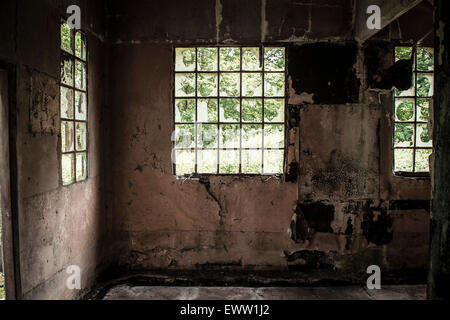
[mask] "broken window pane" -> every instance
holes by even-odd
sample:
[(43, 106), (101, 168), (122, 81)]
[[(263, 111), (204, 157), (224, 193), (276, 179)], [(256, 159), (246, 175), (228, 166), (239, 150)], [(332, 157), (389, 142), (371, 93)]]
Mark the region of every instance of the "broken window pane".
[(264, 121), (267, 122), (284, 122), (284, 118), (285, 100), (283, 99), (265, 99), (264, 102)]
[(198, 141), (196, 145), (200, 148), (217, 148), (218, 146), (218, 129), (217, 125), (203, 124), (201, 124), (197, 126)]
[(72, 119), (73, 119), (74, 115), (73, 102), (73, 90), (65, 87), (61, 87), (60, 89), (61, 93), (61, 102), (60, 100), (61, 108), (61, 118)]
[(282, 148), (284, 145), (284, 126), (282, 125), (274, 125), (266, 124), (264, 128), (264, 147), (267, 148)]
[(210, 97), (217, 96), (217, 82), (218, 78), (217, 74), (213, 74), (206, 73), (202, 74), (198, 74), (198, 96), (205, 97)]
[(256, 47), (252, 48), (243, 48), (242, 51), (242, 70), (247, 71), (258, 71), (262, 69), (260, 61), (260, 49), (259, 47)]
[(242, 102), (242, 121), (245, 122), (262, 122), (262, 99), (243, 99)]
[(413, 170), (413, 154), (414, 150), (412, 149), (395, 149), (394, 152), (394, 168), (396, 172), (412, 172)]
[(240, 49), (238, 48), (220, 48), (220, 70), (223, 71), (239, 71), (240, 69)]
[(417, 70), (420, 71), (433, 71), (434, 69), (434, 52), (433, 48), (418, 48), (417, 51)]
[(258, 150), (242, 150), (242, 172), (245, 174), (261, 174), (262, 172), (262, 152)]
[(178, 122), (194, 122), (195, 120), (195, 99), (176, 99), (175, 102), (175, 121)]
[(75, 98), (75, 116), (77, 120), (87, 120), (87, 102), (86, 93), (81, 93), (83, 92), (76, 91)]
[(85, 152), (81, 153), (77, 153), (76, 156), (76, 180), (78, 181), (82, 181), (86, 179), (87, 177), (87, 156)]
[(63, 154), (62, 157), (61, 161), (62, 169), (62, 181), (63, 185), (68, 185), (74, 182), (75, 182), (74, 165), (74, 154), (72, 153), (70, 154)]
[(61, 136), (62, 148), (62, 152), (69, 152), (74, 151), (74, 126), (73, 122), (69, 121), (62, 121), (61, 124)]
[(176, 88), (175, 95), (177, 97), (191, 97), (195, 95), (195, 73), (181, 73), (175, 75), (175, 90)]
[(215, 150), (198, 150), (197, 156), (198, 162), (198, 172), (201, 173), (217, 173), (217, 151)]
[(265, 65), (265, 70), (268, 71), (284, 71), (285, 65), (285, 49), (283, 48), (265, 48), (265, 55), (264, 59)]
[(411, 88), (407, 90), (402, 91), (397, 89), (398, 88), (394, 88), (394, 92), (396, 97), (414, 97), (415, 93), (415, 87), (414, 85), (415, 81), (415, 77), (413, 74), (411, 82)]
[(61, 57), (61, 83), (69, 86), (73, 86), (74, 84), (74, 60), (66, 55), (62, 54)]
[(242, 147), (245, 148), (261, 148), (262, 146), (262, 125), (242, 125)]
[(198, 122), (217, 122), (218, 120), (218, 104), (217, 99), (198, 99), (197, 112)]
[(176, 48), (176, 56), (175, 71), (193, 71), (195, 70), (196, 58), (196, 53), (195, 48)]
[(396, 120), (401, 121), (414, 121), (414, 99), (400, 99), (400, 98), (395, 100), (395, 104), (396, 110), (395, 112)]
[(428, 128), (426, 124), (417, 124), (416, 142), (416, 146), (419, 147), (432, 147), (432, 142), (430, 139), (428, 131)]
[(176, 165), (176, 173), (179, 175), (190, 174), (194, 172), (195, 172), (195, 152), (192, 150), (175, 150), (175, 157), (174, 161)]
[(220, 150), (219, 156), (220, 160), (219, 173), (224, 174), (235, 174), (239, 173), (240, 154), (239, 150)]
[(240, 103), (239, 99), (220, 99), (219, 103), (220, 107), (220, 121), (223, 122), (239, 122), (240, 120)]
[(61, 49), (71, 54), (73, 54), (72, 35), (72, 33), (67, 23), (63, 22), (61, 24)]
[(198, 70), (201, 71), (216, 71), (218, 70), (217, 66), (218, 60), (217, 62), (218, 54), (217, 48), (198, 48)]
[(220, 125), (220, 132), (219, 139), (220, 137), (219, 143), (221, 148), (239, 148), (240, 146), (240, 125), (238, 124), (228, 124), (226, 125)]
[(432, 149), (416, 149), (416, 172), (428, 172), (430, 171), (429, 164), (429, 158), (432, 152)]
[(433, 89), (434, 91), (433, 85), (434, 79), (433, 74), (418, 73), (417, 78), (417, 95), (421, 97), (431, 97), (433, 94)]
[(76, 124), (76, 150), (78, 151), (82, 151), (86, 150), (87, 144), (87, 128), (86, 123), (78, 122)]
[(265, 150), (264, 153), (264, 173), (267, 174), (276, 174), (282, 172), (283, 172), (283, 166), (284, 150)]
[(394, 146), (397, 147), (413, 147), (414, 145), (414, 125), (410, 124), (405, 124), (397, 123), (395, 124), (394, 141)]
[(78, 89), (82, 90), (86, 90), (86, 64), (78, 61), (76, 61), (75, 66), (76, 66), (75, 71), (75, 87)]
[(244, 73), (242, 76), (242, 86), (243, 94), (241, 94), (245, 97), (258, 97), (262, 96), (262, 74), (260, 73)]
[(240, 95), (240, 74), (238, 73), (222, 73), (220, 76), (220, 96), (225, 97), (239, 97)]
[(75, 36), (75, 56), (83, 60), (86, 60), (86, 54), (87, 50), (86, 49), (86, 37), (83, 33), (79, 32), (77, 32)]
[(175, 146), (178, 148), (191, 148), (195, 147), (195, 142), (194, 127), (193, 123), (188, 125), (176, 125), (175, 128)]
[(285, 74), (283, 73), (268, 73), (266, 74), (265, 75), (265, 86), (264, 88), (265, 92), (265, 96), (270, 97), (281, 97), (285, 95)]
[(417, 99), (418, 109), (418, 121), (420, 121), (427, 122), (429, 119), (429, 114), (430, 110), (429, 109), (430, 103), (430, 99), (423, 98), (419, 98)]

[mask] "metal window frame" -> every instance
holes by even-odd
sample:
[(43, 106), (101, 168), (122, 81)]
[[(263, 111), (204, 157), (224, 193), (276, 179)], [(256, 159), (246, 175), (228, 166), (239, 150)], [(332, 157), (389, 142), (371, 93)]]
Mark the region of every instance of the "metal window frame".
[[(286, 140), (287, 135), (286, 128), (286, 117), (288, 101), (288, 91), (287, 80), (288, 70), (287, 66), (288, 56), (287, 46), (278, 43), (274, 44), (242, 44), (238, 45), (234, 44), (226, 45), (219, 44), (209, 45), (197, 44), (191, 45), (181, 45), (173, 46), (172, 58), (173, 64), (173, 88), (172, 93), (173, 133), (177, 125), (194, 125), (194, 147), (186, 148), (176, 147), (176, 143), (175, 138), (172, 142), (172, 152), (176, 152), (176, 150), (187, 150), (194, 151), (195, 155), (194, 172), (190, 174), (179, 175), (176, 171), (176, 163), (172, 164), (173, 174), (178, 177), (192, 178), (196, 179), (211, 176), (281, 176), (285, 173), (286, 167), (286, 152), (287, 147)], [(265, 71), (264, 48), (284, 48), (285, 62), (284, 70), (280, 71)], [(242, 122), (242, 99), (261, 99), (262, 103), (262, 115), (261, 122)], [(220, 74), (238, 73), (240, 81), (240, 91), (239, 96), (233, 97), (228, 97), (220, 96)], [(236, 48), (240, 50), (240, 65), (239, 70), (233, 71), (224, 71), (220, 70), (220, 48)], [(261, 125), (262, 143), (260, 148), (242, 148), (242, 129), (243, 125)], [(266, 122), (264, 117), (265, 107), (265, 99), (277, 99), (284, 100), (284, 122)], [(239, 148), (221, 148), (220, 143), (220, 129), (221, 125), (239, 125), (239, 132), (240, 136), (239, 143)], [(210, 148), (198, 147), (197, 142), (198, 134), (197, 129), (199, 124), (204, 125), (212, 125), (217, 126), (217, 147)], [(217, 71), (198, 71), (198, 48), (217, 48)], [(220, 121), (220, 99), (234, 99), (239, 100), (239, 111), (240, 117), (239, 122), (226, 122)], [(261, 150), (261, 173), (242, 173), (242, 150)], [(193, 96), (187, 97), (176, 97), (176, 74), (195, 73), (195, 91)], [(264, 131), (265, 125), (282, 125), (284, 134), (283, 144), (283, 148), (265, 148), (264, 143)], [(176, 122), (176, 110), (175, 101), (180, 99), (190, 99), (195, 100), (195, 122)], [(198, 99), (216, 99), (217, 103), (217, 122), (198, 122)], [(175, 71), (176, 59), (176, 48), (188, 48), (195, 49), (195, 68), (191, 71)], [(224, 150), (235, 150), (239, 151), (239, 173), (220, 173), (220, 151)], [(198, 150), (217, 150), (217, 167), (215, 173), (198, 173)], [(265, 97), (265, 74), (284, 74), (284, 92), (283, 96), (273, 97)], [(217, 74), (217, 96), (204, 97), (198, 96), (198, 74)], [(264, 173), (264, 156), (265, 150), (283, 150), (282, 172), (278, 173)], [(243, 97), (243, 74), (254, 74), (261, 73), (261, 81), (262, 92), (261, 96)], [(242, 57), (242, 51), (247, 48), (258, 48), (259, 50), (261, 69), (252, 71), (250, 70), (243, 70)], [(172, 157), (176, 157), (175, 153)]]
[[(88, 73), (89, 75), (88, 66), (88, 40), (87, 33), (81, 30), (75, 30), (71, 29), (71, 44), (73, 53), (68, 52), (63, 49), (61, 45), (60, 46), (61, 61), (63, 57), (67, 57), (73, 62), (72, 69), (72, 74), (73, 80), (72, 85), (68, 85), (62, 82), (61, 77), (59, 82), (60, 94), (59, 93), (60, 105), (59, 111), (60, 119), (60, 128), (62, 128), (62, 122), (71, 122), (73, 125), (73, 134), (74, 142), (73, 151), (63, 152), (62, 147), (63, 142), (61, 137), (61, 142), (59, 143), (60, 159), (60, 184), (66, 187), (78, 183), (80, 183), (87, 180), (89, 176), (89, 158), (88, 154), (89, 148), (89, 131), (88, 120), (89, 116), (88, 97)], [(61, 91), (62, 87), (73, 91), (72, 101), (73, 107), (73, 119), (62, 117), (61, 110)], [(62, 161), (62, 157), (65, 155), (73, 155), (73, 182), (65, 184), (63, 180)], [(85, 94), (86, 100), (86, 119), (82, 120), (76, 119), (76, 106), (75, 102), (77, 92)], [(86, 148), (83, 150), (77, 150), (77, 135), (76, 124), (78, 123), (84, 123), (86, 126)], [(75, 76), (76, 72), (76, 63), (78, 62), (84, 64), (86, 69), (85, 76), (85, 91), (76, 87), (76, 80)], [(76, 56), (75, 45), (75, 38), (77, 33), (83, 35), (85, 40), (85, 60), (82, 59)], [(78, 180), (77, 175), (77, 155), (85, 153), (86, 159), (86, 166), (85, 170), (86, 174), (83, 179)], [(67, 22), (63, 19), (61, 19), (61, 26)], [(61, 63), (60, 64), (60, 70), (61, 68)]]
[[(417, 103), (418, 99), (427, 99), (431, 101), (433, 99), (433, 95), (424, 97), (417, 95), (417, 82), (419, 74), (431, 74), (434, 78), (435, 70), (435, 65), (432, 71), (424, 71), (418, 70), (417, 59), (418, 61), (417, 49), (414, 56), (414, 68), (413, 72), (414, 82), (414, 96), (395, 96), (395, 90), (393, 90), (393, 102), (394, 100), (393, 117), (392, 142), (392, 153), (393, 157), (392, 166), (394, 175), (402, 177), (411, 177), (426, 178), (430, 177), (430, 172), (422, 171), (416, 171), (416, 150), (433, 150), (433, 147), (417, 147), (417, 129), (418, 125), (426, 125), (428, 122), (418, 121), (418, 107)], [(409, 124), (413, 125), (414, 129), (413, 147), (395, 147), (395, 124)], [(396, 120), (396, 101), (399, 100), (408, 100), (406, 99), (414, 100), (414, 121), (400, 121)], [(395, 150), (413, 150), (413, 166), (412, 171), (395, 171)], [(395, 58), (396, 48), (413, 48), (413, 45), (404, 45), (400, 44), (394, 46), (393, 55), (393, 60), (395, 64)], [(433, 49), (435, 48), (428, 46), (417, 46), (416, 49), (422, 48)], [(433, 115), (429, 114), (429, 118)]]

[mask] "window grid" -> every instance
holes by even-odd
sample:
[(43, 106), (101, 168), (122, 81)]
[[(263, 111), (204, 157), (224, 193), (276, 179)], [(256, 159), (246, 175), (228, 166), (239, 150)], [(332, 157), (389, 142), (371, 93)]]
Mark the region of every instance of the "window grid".
[[(399, 175), (425, 176), (429, 176), (429, 170), (418, 170), (417, 161), (417, 152), (421, 150), (426, 150), (432, 152), (432, 146), (418, 146), (417, 142), (420, 137), (418, 137), (418, 126), (427, 126), (428, 120), (420, 120), (418, 116), (419, 112), (418, 100), (420, 99), (428, 101), (428, 108), (430, 107), (430, 104), (433, 97), (433, 92), (426, 96), (418, 95), (418, 91), (419, 87), (418, 82), (419, 75), (426, 75), (434, 77), (434, 66), (429, 70), (419, 70), (418, 65), (418, 53), (421, 49), (433, 51), (433, 47), (417, 47), (417, 51), (415, 53), (412, 47), (398, 46), (394, 48), (394, 63), (399, 59), (396, 55), (398, 48), (406, 48), (411, 49), (411, 55), (414, 55), (413, 60), (413, 79), (414, 83), (412, 88), (415, 94), (406, 95), (397, 94), (396, 88), (393, 95), (394, 99), (394, 115), (393, 144), (393, 153), (394, 151), (393, 164), (394, 172)], [(395, 146), (395, 132), (398, 124), (404, 124), (413, 126), (412, 146)], [(410, 171), (406, 170), (396, 170), (396, 158), (395, 151), (398, 150), (412, 150), (412, 167)], [(414, 116), (412, 120), (399, 120), (397, 115), (398, 109), (397, 102), (402, 101), (407, 101), (412, 99), (413, 103), (413, 110)], [(429, 112), (432, 110), (428, 109), (428, 118), (430, 116)], [(433, 81), (431, 85), (434, 86)]]
[[(194, 146), (189, 148), (176, 146), (176, 141), (173, 142), (174, 150), (188, 150), (194, 152), (194, 171), (191, 175), (243, 175), (281, 174), (284, 172), (272, 173), (264, 173), (264, 155), (265, 151), (276, 150), (285, 151), (285, 128), (284, 115), (283, 122), (265, 122), (265, 99), (280, 99), (284, 100), (283, 113), (285, 113), (286, 101), (286, 57), (285, 48), (280, 46), (261, 47), (251, 46), (199, 46), (195, 48), (195, 66), (194, 70), (188, 71), (178, 71), (174, 67), (174, 75), (189, 73), (195, 73), (195, 91), (194, 96), (176, 96), (176, 79), (174, 79), (173, 98), (173, 103), (174, 121), (175, 127), (178, 125), (194, 125)], [(194, 122), (177, 122), (175, 118), (176, 108), (176, 100), (182, 100), (185, 99), (195, 99), (195, 111)], [(264, 48), (281, 48), (283, 51), (284, 65), (283, 70), (277, 71), (265, 70), (264, 52)], [(217, 101), (217, 121), (213, 122), (199, 122), (198, 115), (198, 105), (199, 99), (213, 99)], [(216, 172), (206, 173), (200, 173), (198, 169), (198, 150), (217, 150), (217, 159)], [(223, 173), (220, 169), (220, 151), (231, 150), (239, 151), (239, 168), (238, 173)], [(243, 121), (243, 114), (242, 109), (243, 103), (243, 99), (260, 99), (262, 112), (261, 118), (261, 122), (251, 122)], [(239, 125), (239, 148), (229, 148), (220, 146), (221, 125)], [(239, 86), (240, 92), (239, 97), (235, 96), (221, 96), (220, 88), (221, 78), (221, 74), (235, 74), (239, 72)], [(260, 173), (244, 173), (242, 168), (243, 150), (253, 150), (261, 151), (261, 164)], [(199, 70), (199, 54), (198, 52), (200, 48), (217, 48), (217, 71), (209, 71)], [(283, 95), (277, 96), (265, 96), (265, 78), (266, 74), (282, 74), (284, 75), (284, 90)], [(239, 99), (239, 122), (235, 122), (221, 121), (221, 99)], [(277, 148), (265, 147), (265, 124), (283, 126), (283, 147)], [(217, 95), (204, 97), (198, 95), (199, 74), (210, 74), (217, 75)], [(211, 148), (202, 146), (198, 147), (198, 135), (199, 125), (214, 125), (217, 129), (217, 140), (216, 147)], [(253, 148), (243, 147), (243, 125), (261, 125), (261, 147), (257, 147)], [(220, 61), (221, 48), (228, 48), (239, 49), (239, 70), (221, 70)], [(261, 74), (261, 90), (262, 92), (260, 96), (244, 96), (243, 91), (243, 74)], [(260, 70), (243, 70), (243, 49), (254, 49), (259, 48), (259, 54)], [(176, 163), (173, 163), (173, 171), (176, 175), (180, 175), (176, 171)], [(282, 162), (283, 171), (284, 169), (285, 156), (283, 153)], [(178, 48), (194, 49), (194, 47), (183, 46)], [(176, 65), (176, 50), (174, 50), (174, 60)]]
[[(72, 131), (73, 146), (71, 151), (64, 151), (68, 146), (64, 147), (65, 142), (61, 136), (61, 142), (60, 146), (61, 156), (61, 176), (62, 184), (66, 186), (86, 180), (88, 175), (88, 79), (87, 44), (87, 37), (85, 33), (80, 30), (70, 30), (70, 51), (67, 50), (61, 42), (61, 67), (60, 96), (60, 109), (61, 131), (65, 130), (63, 127), (64, 123), (71, 123)], [(63, 115), (63, 102), (61, 93), (64, 88), (72, 92), (70, 99), (71, 107), (71, 115), (67, 117)], [(64, 61), (71, 61), (71, 84), (64, 83), (63, 77), (65, 65)], [(64, 173), (66, 168), (63, 159), (67, 155), (72, 157), (72, 166), (70, 169), (70, 179), (67, 180)], [(78, 110), (81, 116), (77, 116), (77, 96), (84, 101), (84, 109)], [(82, 147), (78, 149), (78, 125), (82, 128), (84, 124), (84, 131), (81, 131)], [(69, 28), (63, 18), (61, 22), (61, 41), (63, 43), (62, 28)], [(81, 85), (77, 85), (77, 64), (81, 66), (80, 78), (79, 79)], [(80, 38), (79, 57), (77, 51), (77, 35)], [(78, 167), (81, 164), (81, 175), (78, 174)], [(78, 164), (78, 157), (81, 157), (81, 163)]]

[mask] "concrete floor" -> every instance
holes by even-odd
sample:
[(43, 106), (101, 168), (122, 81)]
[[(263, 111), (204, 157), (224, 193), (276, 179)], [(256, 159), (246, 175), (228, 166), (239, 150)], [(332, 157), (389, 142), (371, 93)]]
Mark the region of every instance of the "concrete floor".
[(355, 286), (329, 287), (263, 287), (259, 288), (239, 287), (175, 287), (118, 285), (108, 290), (103, 300), (424, 300), (426, 297), (426, 285), (386, 286), (379, 290), (369, 290), (366, 288)]

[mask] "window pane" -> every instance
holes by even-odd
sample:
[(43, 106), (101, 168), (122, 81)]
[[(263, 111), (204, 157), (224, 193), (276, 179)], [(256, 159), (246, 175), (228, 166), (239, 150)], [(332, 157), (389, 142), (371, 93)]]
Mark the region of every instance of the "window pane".
[(86, 150), (87, 144), (87, 130), (86, 123), (77, 122), (76, 125), (76, 142), (77, 140), (76, 146), (76, 150), (78, 151), (82, 151)]
[(284, 150), (264, 150), (264, 173), (269, 174), (278, 174), (283, 172), (283, 166)]
[(245, 148), (261, 148), (262, 146), (262, 125), (242, 125), (243, 132), (242, 133), (242, 147)]
[(227, 97), (236, 97), (240, 96), (240, 74), (238, 73), (224, 73), (220, 74), (220, 96)]
[(420, 71), (433, 71), (434, 69), (434, 50), (431, 48), (418, 48), (417, 51), (417, 70)]
[(236, 71), (240, 70), (240, 49), (238, 48), (220, 48), (220, 70), (225, 71)]
[(72, 89), (68, 89), (65, 87), (60, 87), (61, 95), (61, 118), (73, 119), (74, 115), (73, 102), (73, 91)]
[(398, 98), (396, 99), (395, 100), (395, 104), (396, 112), (395, 110), (396, 121), (414, 121), (414, 99), (410, 99)]
[(175, 121), (178, 122), (194, 122), (195, 120), (195, 99), (176, 99), (175, 102)]
[(270, 97), (277, 97), (284, 96), (285, 94), (285, 74), (283, 73), (269, 73), (265, 74), (265, 84), (264, 91), (265, 89), (264, 95)]
[(395, 123), (394, 142), (394, 146), (397, 147), (413, 147), (414, 145), (414, 125), (410, 124), (401, 124), (397, 123), (396, 125)]
[(272, 125), (266, 124), (264, 128), (264, 147), (267, 148), (283, 148), (284, 146), (284, 126), (282, 125)]
[(430, 139), (428, 131), (428, 128), (426, 124), (418, 124), (417, 127), (416, 142), (416, 146), (419, 147), (432, 147), (432, 142)]
[(198, 120), (196, 121), (201, 122), (217, 122), (218, 120), (218, 103), (217, 99), (198, 99), (197, 114)]
[(65, 55), (61, 55), (61, 83), (65, 84), (66, 85), (72, 86), (75, 84), (73, 83), (74, 77), (74, 63), (73, 59)]
[(262, 96), (262, 74), (260, 73), (243, 73), (242, 76), (242, 95), (246, 97), (258, 97)]
[(201, 71), (216, 71), (218, 70), (217, 65), (217, 56), (218, 58), (217, 48), (198, 48), (197, 53), (198, 51), (198, 70)]
[(176, 125), (175, 128), (175, 146), (178, 148), (193, 148), (195, 145), (194, 125), (190, 125)]
[(176, 174), (179, 175), (190, 174), (194, 172), (195, 172), (195, 152), (192, 150), (175, 150), (175, 157), (174, 161), (176, 165)]
[(188, 97), (195, 96), (195, 74), (193, 73), (181, 73), (175, 75), (175, 96), (180, 97)]
[(434, 91), (433, 84), (433, 74), (417, 74), (417, 95), (421, 97), (431, 97), (433, 94), (433, 89)]
[(284, 122), (284, 118), (285, 100), (283, 99), (265, 99), (264, 102), (264, 121), (267, 122)]
[(61, 163), (62, 167), (62, 179), (63, 185), (67, 185), (72, 183), (75, 182), (74, 165), (74, 154), (63, 154)]
[(260, 174), (262, 171), (262, 151), (260, 150), (242, 150), (242, 173), (251, 174)]
[(416, 172), (428, 172), (430, 171), (429, 164), (429, 157), (432, 153), (432, 149), (417, 149), (416, 152)]
[(218, 140), (218, 129), (217, 125), (203, 124), (197, 126), (197, 132), (198, 136), (197, 145), (200, 148), (217, 148)]
[(176, 48), (176, 56), (175, 71), (195, 71), (196, 55), (195, 48)]
[(78, 91), (76, 91), (75, 98), (75, 115), (77, 120), (87, 120), (87, 103), (86, 94)]
[(78, 61), (76, 61), (75, 66), (76, 66), (75, 71), (75, 84), (76, 88), (82, 90), (86, 90), (86, 64)]
[(76, 180), (78, 181), (82, 181), (86, 179), (87, 177), (87, 157), (85, 152), (81, 153), (77, 153), (76, 158)]
[(198, 96), (205, 97), (217, 96), (217, 78), (218, 78), (217, 74), (198, 74)]
[(75, 56), (83, 60), (86, 60), (86, 37), (83, 33), (79, 32), (77, 32), (75, 36)]
[(240, 103), (239, 99), (220, 99), (220, 122), (239, 122), (240, 120)]
[(430, 103), (430, 99), (423, 98), (419, 98), (417, 99), (417, 103), (418, 111), (417, 109), (418, 115), (417, 120), (427, 122), (429, 119), (429, 111), (430, 113), (429, 107)]
[(198, 150), (197, 154), (198, 162), (198, 173), (217, 173), (217, 150)]
[(242, 102), (242, 121), (245, 122), (262, 122), (262, 100), (260, 99), (243, 99)]
[(395, 149), (394, 152), (394, 163), (395, 161), (394, 167), (396, 172), (412, 172), (413, 170), (413, 149)]
[(395, 50), (395, 61), (402, 60), (407, 60), (411, 59), (412, 52), (412, 48), (410, 47), (396, 47)]
[(61, 136), (62, 148), (62, 152), (70, 152), (74, 150), (74, 126), (73, 122), (69, 121), (62, 121), (61, 124)]
[(265, 48), (265, 56), (264, 60), (265, 64), (265, 70), (268, 71), (284, 71), (285, 65), (285, 52), (284, 48)]
[(260, 50), (257, 46), (253, 48), (243, 48), (242, 51), (242, 65), (243, 63), (242, 69), (245, 71), (257, 71), (263, 69), (261, 68), (260, 57)]
[(413, 74), (411, 81), (411, 85), (410, 89), (402, 91), (395, 88), (394, 91), (396, 97), (413, 97), (415, 94), (415, 87), (414, 85), (415, 81), (415, 77)]
[(240, 125), (238, 124), (229, 124), (227, 125), (220, 125), (220, 139), (219, 143), (221, 148), (239, 148), (240, 146)]
[(72, 45), (72, 34), (70, 29), (68, 25), (65, 22), (61, 24), (61, 49), (69, 53), (73, 54)]
[(235, 174), (239, 173), (240, 154), (239, 150), (220, 150), (219, 156), (220, 160), (219, 172), (223, 174)]

